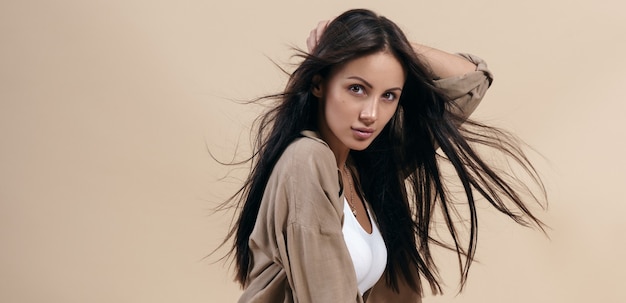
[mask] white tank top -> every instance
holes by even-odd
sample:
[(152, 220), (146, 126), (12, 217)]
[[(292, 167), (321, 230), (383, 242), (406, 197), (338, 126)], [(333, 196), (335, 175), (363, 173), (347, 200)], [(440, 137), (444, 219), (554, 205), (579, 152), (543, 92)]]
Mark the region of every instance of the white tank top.
[(376, 223), (371, 215), (371, 212), (368, 207), (368, 216), (372, 226), (372, 234), (367, 233), (359, 223), (352, 213), (350, 206), (344, 197), (344, 220), (342, 230), (346, 244), (354, 265), (359, 290), (362, 295), (373, 286), (380, 278), (385, 270), (387, 258), (387, 252), (385, 244)]

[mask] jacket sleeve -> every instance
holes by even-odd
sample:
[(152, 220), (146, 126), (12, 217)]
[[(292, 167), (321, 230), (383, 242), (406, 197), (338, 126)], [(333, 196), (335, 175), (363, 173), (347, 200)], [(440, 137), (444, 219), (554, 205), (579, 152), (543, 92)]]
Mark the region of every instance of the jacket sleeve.
[(458, 54), (476, 65), (476, 70), (472, 72), (459, 76), (435, 80), (435, 85), (441, 89), (453, 102), (448, 109), (466, 120), (476, 108), (484, 96), (487, 90), (493, 81), (493, 75), (489, 70), (485, 61), (478, 57), (470, 54)]
[(276, 201), (284, 204), (287, 208), (280, 207), (284, 213), (275, 214), (275, 218), (287, 218), (284, 222), (274, 225), (281, 228), (276, 230), (278, 258), (284, 268), (292, 293), (294, 302), (304, 303), (323, 302), (363, 302), (359, 295), (352, 261), (344, 241), (342, 232), (343, 204), (340, 199), (337, 168), (334, 156), (328, 147), (322, 143), (308, 139), (302, 139), (285, 151), (280, 165), (275, 166), (286, 179), (281, 182), (280, 195)]

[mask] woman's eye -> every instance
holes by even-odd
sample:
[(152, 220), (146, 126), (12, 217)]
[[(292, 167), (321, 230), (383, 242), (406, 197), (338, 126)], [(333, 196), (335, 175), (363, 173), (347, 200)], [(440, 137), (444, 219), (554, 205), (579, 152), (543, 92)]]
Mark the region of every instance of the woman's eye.
[(364, 92), (363, 87), (359, 85), (353, 85), (349, 87), (349, 90), (354, 93), (359, 94), (365, 93)]
[(384, 94), (383, 95), (383, 96), (386, 100), (391, 101), (395, 100), (396, 99), (396, 95), (394, 93), (388, 92)]

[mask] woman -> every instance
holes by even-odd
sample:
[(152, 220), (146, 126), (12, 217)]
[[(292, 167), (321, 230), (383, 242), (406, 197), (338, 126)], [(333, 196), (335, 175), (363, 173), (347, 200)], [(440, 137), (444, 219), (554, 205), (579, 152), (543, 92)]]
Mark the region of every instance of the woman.
[[(233, 198), (239, 197), (240, 215), (228, 238), (235, 237), (233, 248), (237, 269), (237, 279), (245, 289), (239, 302), (419, 302), (423, 292), (420, 280), (425, 279), (434, 293), (441, 292), (437, 270), (430, 253), (429, 244), (443, 245), (456, 250), (464, 284), (475, 251), (477, 222), (474, 194), (478, 193), (499, 210), (521, 224), (543, 225), (525, 206), (513, 180), (488, 165), (475, 151), (474, 143), (495, 148), (519, 163), (541, 185), (531, 165), (511, 138), (492, 128), (466, 120), (491, 84), (492, 76), (482, 59), (469, 55), (454, 55), (409, 42), (399, 28), (391, 21), (366, 10), (350, 10), (328, 23), (323, 21), (312, 33), (307, 42), (310, 53), (302, 55), (304, 60), (292, 74), (284, 93), (272, 96), (279, 101), (278, 105), (261, 118), (251, 172), (243, 187)], [(441, 161), (449, 162), (465, 191), (470, 227), (469, 243), (461, 243), (454, 214), (457, 210), (452, 202), (441, 171)], [(454, 242), (448, 246), (437, 240), (430, 234), (432, 218), (436, 208), (441, 211)]]

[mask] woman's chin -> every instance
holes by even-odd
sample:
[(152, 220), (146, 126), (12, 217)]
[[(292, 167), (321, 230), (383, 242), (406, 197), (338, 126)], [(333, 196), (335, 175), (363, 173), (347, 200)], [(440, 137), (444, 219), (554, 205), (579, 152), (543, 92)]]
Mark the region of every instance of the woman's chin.
[(372, 140), (368, 140), (364, 141), (361, 141), (351, 144), (350, 148), (351, 150), (360, 151), (367, 149), (371, 144), (372, 142)]

